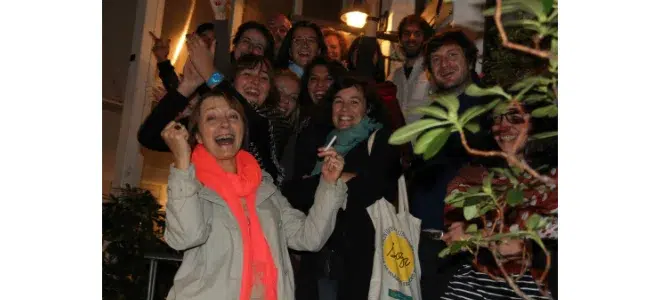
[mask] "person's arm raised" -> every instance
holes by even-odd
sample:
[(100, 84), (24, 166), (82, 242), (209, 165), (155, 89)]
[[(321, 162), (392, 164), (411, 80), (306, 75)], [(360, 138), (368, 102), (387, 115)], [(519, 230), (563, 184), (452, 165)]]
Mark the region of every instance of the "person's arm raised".
[(161, 132), (169, 122), (175, 120), (179, 114), (185, 110), (189, 103), (190, 97), (194, 92), (196, 88), (204, 82), (203, 78), (196, 72), (189, 60), (184, 67), (183, 79), (176, 90), (170, 90), (159, 102), (142, 124), (138, 132), (138, 140), (140, 144), (146, 148), (156, 151), (169, 151), (160, 134)]
[(200, 184), (196, 179), (194, 169), (190, 164), (191, 147), (188, 143), (189, 131), (181, 124), (172, 120), (161, 133), (163, 139), (173, 154), (175, 162), (170, 169), (170, 175), (168, 179), (168, 202), (166, 206), (166, 220), (167, 224), (164, 236), (168, 245), (176, 250), (184, 250), (195, 247), (205, 243), (211, 231), (211, 219), (209, 214), (205, 216), (202, 202), (198, 199), (198, 193), (201, 188)]
[(231, 8), (232, 4), (230, 0), (210, 0), (210, 4), (215, 17), (214, 25), (215, 41), (214, 65), (218, 72), (222, 74), (226, 77), (231, 73), (232, 69), (231, 64), (230, 49), (231, 29), (229, 26), (229, 19), (231, 16)]

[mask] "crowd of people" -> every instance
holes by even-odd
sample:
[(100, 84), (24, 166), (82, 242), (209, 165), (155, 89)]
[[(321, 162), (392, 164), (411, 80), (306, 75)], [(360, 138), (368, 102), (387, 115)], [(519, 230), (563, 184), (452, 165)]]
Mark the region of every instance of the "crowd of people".
[[(418, 249), (423, 299), (514, 299), (518, 297), (506, 283), (494, 280), (486, 274), (498, 273), (490, 257), (472, 258), (470, 252), (439, 259), (438, 254), (449, 242), (461, 238), (468, 223), (443, 202), (446, 196), (456, 190), (465, 190), (482, 183), (487, 168), (507, 163), (496, 159), (482, 160), (467, 154), (458, 136), (453, 134), (439, 153), (427, 161), (413, 154), (412, 145), (392, 146), (387, 141), (394, 130), (419, 119), (410, 109), (435, 104), (431, 97), (435, 94), (456, 93), (460, 102), (459, 113), (491, 99), (465, 95), (467, 85), (480, 83), (475, 71), (478, 51), (473, 41), (458, 28), (436, 33), (420, 15), (406, 16), (398, 25), (399, 44), (406, 61), (386, 78), (383, 58), (373, 25), (349, 45), (341, 32), (306, 21), (291, 23), (285, 15), (276, 15), (266, 24), (250, 21), (243, 23), (231, 38), (229, 20), (231, 1), (209, 1), (216, 20), (201, 25), (185, 38), (189, 56), (179, 77), (168, 59), (170, 42), (154, 36), (154, 52), (165, 93), (139, 129), (138, 139), (142, 146), (155, 151), (170, 151), (174, 157), (168, 182), (165, 240), (172, 248), (184, 251), (183, 262), (176, 275), (168, 299), (367, 299), (375, 249), (375, 231), (366, 209), (382, 197), (394, 204), (397, 200), (397, 179), (406, 174), (412, 214), (421, 220), (422, 232)], [(533, 107), (524, 107), (524, 113), (504, 107), (479, 119), (482, 130), (467, 137), (473, 147), (510, 152), (534, 166), (545, 166), (549, 175), (557, 177), (556, 152), (526, 139), (534, 133), (556, 126), (556, 120), (542, 122), (529, 117)], [(557, 186), (541, 191), (525, 191), (525, 204), (510, 223), (512, 229), (534, 212), (553, 218), (542, 236), (554, 255), (557, 247)], [(521, 289), (536, 299), (546, 299), (537, 282), (538, 274), (533, 267), (519, 278)], [(509, 257), (521, 254), (523, 248), (519, 241), (500, 250)], [(552, 296), (556, 299), (556, 264), (548, 281)], [(520, 270), (518, 265), (506, 265), (512, 270)], [(521, 135), (524, 143), (513, 143)], [(522, 174), (521, 181), (531, 179)]]

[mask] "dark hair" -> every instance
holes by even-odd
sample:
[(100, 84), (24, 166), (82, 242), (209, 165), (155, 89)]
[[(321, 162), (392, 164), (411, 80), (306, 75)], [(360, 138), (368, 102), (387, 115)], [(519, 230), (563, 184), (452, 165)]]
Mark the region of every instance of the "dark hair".
[(201, 106), (204, 101), (212, 97), (223, 97), (231, 108), (236, 110), (240, 116), (244, 127), (241, 148), (242, 149), (247, 151), (249, 143), (248, 122), (245, 110), (238, 98), (241, 97), (233, 88), (226, 83), (224, 84), (221, 83), (208, 92), (201, 96), (199, 101), (194, 106), (189, 119), (188, 127), (190, 131), (188, 142), (193, 150), (197, 143), (196, 134), (199, 134), (199, 125), (201, 117)]
[(234, 82), (240, 72), (244, 70), (250, 70), (259, 67), (265, 67), (269, 78), (270, 86), (269, 92), (264, 102), (260, 107), (273, 107), (277, 105), (279, 100), (279, 93), (276, 86), (274, 81), (275, 77), (275, 70), (270, 60), (263, 56), (257, 55), (250, 53), (241, 56), (235, 64), (234, 69)]
[(403, 31), (405, 26), (410, 25), (418, 25), (422, 31), (424, 35), (424, 41), (425, 41), (432, 37), (434, 33), (433, 29), (428, 22), (418, 15), (413, 14), (405, 17), (401, 20), (398, 26), (398, 37), (400, 42), (402, 39)]
[[(371, 77), (377, 82), (385, 82), (385, 76), (384, 57), (381, 49), (376, 39), (360, 36), (352, 42), (348, 52), (348, 69), (351, 71), (359, 71), (361, 76)], [(358, 51), (357, 65), (353, 62), (353, 54)], [(377, 57), (376, 65), (373, 64), (373, 54), (376, 53)], [(359, 49), (366, 53), (359, 53)]]
[[(268, 58), (269, 60), (273, 61), (275, 57), (275, 49), (274, 51), (275, 43), (274, 38), (271, 33), (266, 26), (262, 24), (255, 21), (249, 21), (240, 25), (235, 35), (232, 40), (232, 44), (235, 48), (239, 44), (241, 39), (243, 35), (247, 30), (254, 29), (258, 31), (265, 37), (266, 41), (266, 49), (264, 49), (264, 57)], [(235, 62), (234, 55), (234, 50), (230, 54), (230, 58), (232, 62)]]
[[(535, 140), (528, 140), (524, 146), (524, 156), (530, 166), (535, 169), (547, 164), (550, 167), (556, 167), (558, 160), (558, 141), (557, 137)], [(530, 116), (528, 136), (530, 137), (538, 133), (553, 131), (557, 131), (558, 127), (558, 117), (552, 117), (536, 118)], [(490, 130), (494, 124), (494, 120), (491, 111), (489, 116), (486, 120), (485, 124), (486, 128), (481, 128), (489, 132), (489, 144), (494, 148), (489, 150), (500, 150), (495, 140), (495, 137)], [(549, 105), (543, 101), (531, 104), (523, 103), (522, 107), (525, 113), (530, 115), (533, 110)], [(489, 159), (478, 160), (490, 166), (502, 166), (508, 164), (503, 159), (499, 158), (497, 160)]]
[(334, 36), (338, 39), (340, 46), (340, 60), (343, 60), (347, 58), (347, 53), (348, 47), (346, 39), (343, 35), (336, 30), (330, 27), (322, 29), (323, 37), (325, 38), (329, 36)]
[(310, 77), (311, 77), (312, 69), (317, 66), (326, 66), (328, 70), (329, 75), (335, 80), (336, 80), (346, 74), (347, 72), (346, 68), (340, 63), (325, 56), (316, 56), (306, 67), (304, 73), (301, 79), (301, 92), (299, 98), (299, 102), (301, 109), (306, 109), (316, 106), (310, 95), (308, 90)]
[(472, 40), (461, 30), (450, 30), (436, 35), (427, 41), (424, 51), (424, 63), (428, 72), (432, 73), (431, 54), (443, 45), (453, 43), (458, 44), (462, 49), (465, 56), (470, 74), (473, 80), (478, 78), (475, 70), (477, 59), (478, 49)]
[(319, 56), (327, 56), (327, 47), (324, 40), (324, 36), (319, 26), (313, 22), (305, 21), (297, 21), (292, 27), (287, 33), (287, 34), (283, 40), (279, 50), (276, 62), (276, 66), (279, 68), (288, 68), (289, 62), (291, 59), (290, 51), (292, 46), (293, 35), (297, 29), (302, 28), (310, 28), (316, 32), (317, 38), (318, 47), (320, 51)]
[(330, 119), (329, 121), (332, 125), (332, 105), (334, 98), (338, 92), (344, 89), (355, 87), (358, 91), (362, 92), (366, 101), (366, 115), (375, 121), (382, 124), (384, 128), (390, 129), (392, 128), (388, 110), (386, 108), (383, 104), (378, 93), (377, 93), (374, 85), (369, 83), (368, 79), (361, 76), (351, 73), (335, 80), (333, 84), (328, 91), (324, 104), (327, 114)]
[(212, 23), (202, 23), (196, 28), (195, 32), (197, 35), (201, 35), (205, 32), (209, 30), (214, 30), (214, 24)]

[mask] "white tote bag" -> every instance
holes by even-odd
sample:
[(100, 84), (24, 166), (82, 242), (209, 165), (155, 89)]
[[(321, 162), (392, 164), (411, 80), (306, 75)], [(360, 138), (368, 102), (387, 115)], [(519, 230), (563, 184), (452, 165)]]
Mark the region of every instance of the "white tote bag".
[[(420, 286), (421, 270), (419, 263), (418, 248), (421, 230), (421, 220), (416, 218), (409, 213), (408, 199), (405, 181), (405, 177), (402, 174), (398, 181), (398, 213), (393, 205), (383, 197), (367, 208), (368, 213), (373, 223), (375, 230), (375, 252), (368, 298), (370, 300), (400, 299), (405, 300), (421, 300), (421, 290)], [(368, 144), (369, 155), (373, 146), (374, 133), (369, 139)]]

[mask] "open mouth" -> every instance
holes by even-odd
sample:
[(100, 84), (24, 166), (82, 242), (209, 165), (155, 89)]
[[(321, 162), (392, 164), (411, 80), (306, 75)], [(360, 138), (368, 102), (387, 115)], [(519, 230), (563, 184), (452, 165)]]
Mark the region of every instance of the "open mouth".
[(309, 58), (311, 55), (312, 54), (308, 51), (298, 51), (298, 56), (301, 58)]
[(441, 77), (445, 79), (449, 79), (457, 72), (453, 71), (451, 71), (447, 72), (441, 73)]
[(517, 137), (519, 135), (510, 134), (506, 134), (504, 135), (500, 135), (499, 137), (501, 141), (505, 142), (509, 142), (514, 141)]
[(314, 92), (313, 95), (314, 99), (318, 101), (319, 100), (323, 99), (324, 95), (325, 97), (326, 92), (318, 91), (319, 92)]
[(340, 125), (347, 125), (351, 124), (351, 123), (354, 119), (353, 117), (349, 116), (339, 116), (338, 120)]
[(232, 134), (227, 134), (223, 135), (220, 135), (215, 138), (216, 143), (221, 146), (224, 146), (233, 145), (235, 140), (235, 136)]
[(249, 87), (245, 89), (245, 96), (248, 97), (258, 98), (260, 95), (260, 93), (258, 89)]

